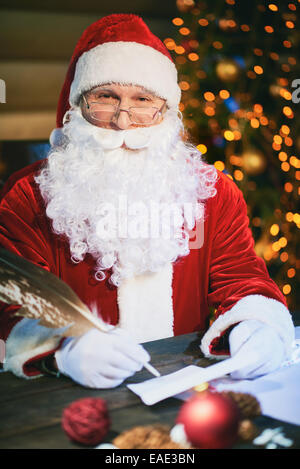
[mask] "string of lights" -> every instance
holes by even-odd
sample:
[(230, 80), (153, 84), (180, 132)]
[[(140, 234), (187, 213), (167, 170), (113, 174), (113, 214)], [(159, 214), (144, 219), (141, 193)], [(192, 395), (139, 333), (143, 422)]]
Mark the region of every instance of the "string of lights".
[(227, 174), (242, 190), (248, 206), (250, 225), (254, 236), (256, 253), (265, 259), (270, 275), (280, 287), (291, 310), (297, 307), (297, 274), (299, 267), (299, 256), (297, 252), (297, 239), (299, 235), (300, 221), (297, 204), (299, 194), (300, 164), (299, 153), (300, 149), (299, 124), (296, 117), (298, 103), (293, 101), (292, 81), (300, 77), (300, 69), (296, 54), (300, 40), (297, 26), (300, 0), (284, 2), (225, 0), (211, 2), (187, 0), (177, 0), (178, 16), (172, 19), (175, 35), (164, 40), (177, 65), (180, 79), (179, 84), (183, 93), (180, 107), (189, 136), (208, 162)]

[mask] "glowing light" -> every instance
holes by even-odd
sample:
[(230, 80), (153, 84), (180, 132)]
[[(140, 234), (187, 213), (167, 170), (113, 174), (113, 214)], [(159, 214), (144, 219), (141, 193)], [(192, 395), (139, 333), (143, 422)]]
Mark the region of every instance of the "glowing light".
[(282, 290), (285, 295), (288, 295), (291, 291), (291, 286), (288, 284), (287, 284), (283, 286)]
[(293, 215), (293, 219), (294, 223), (298, 224), (299, 222), (300, 224), (300, 214), (296, 213), (294, 214)]
[(284, 99), (289, 100), (291, 100), (292, 99), (292, 95), (288, 90), (282, 89), (280, 90), (280, 94)]
[(238, 170), (235, 170), (233, 174), (235, 179), (238, 181), (241, 181), (244, 177), (244, 173), (243, 175), (242, 171)]
[(193, 107), (194, 108), (195, 108), (199, 107), (201, 103), (200, 102), (198, 99), (194, 98), (193, 98), (191, 99), (190, 99), (188, 103), (189, 103), (189, 105)]
[(208, 25), (209, 24), (208, 20), (204, 19), (206, 18), (202, 18), (198, 20), (198, 23), (202, 26), (204, 27)]
[(284, 47), (289, 48), (293, 47), (292, 46), (292, 43), (289, 41), (288, 40), (284, 40), (283, 43)]
[(189, 83), (185, 81), (181, 81), (180, 83), (179, 81), (179, 85), (181, 89), (181, 90), (185, 91), (189, 89), (190, 88), (190, 84)]
[(197, 147), (198, 150), (203, 154), (205, 154), (207, 151), (207, 147), (203, 144), (199, 144)]
[(174, 51), (178, 54), (183, 54), (185, 51), (184, 47), (180, 46), (176, 46), (174, 49)]
[(280, 260), (283, 262), (286, 262), (288, 259), (288, 253), (286, 252), (282, 252), (280, 256)]
[(224, 133), (224, 138), (229, 141), (235, 140), (234, 139), (234, 133), (232, 131), (228, 130), (227, 129)]
[(259, 104), (255, 104), (253, 108), (255, 113), (260, 114), (263, 112), (263, 108), (262, 105)]
[(284, 161), (281, 165), (281, 169), (285, 172), (288, 172), (290, 168), (290, 167), (289, 163), (285, 162)]
[(289, 278), (293, 278), (296, 274), (296, 270), (294, 268), (290, 268), (287, 272), (287, 275)]
[(229, 91), (228, 91), (224, 89), (222, 90), (220, 90), (219, 95), (222, 99), (227, 99), (231, 96), (230, 95)]
[(174, 18), (172, 21), (174, 25), (179, 26), (181, 26), (184, 22), (182, 18)]
[(259, 74), (263, 74), (263, 68), (261, 66), (257, 65), (255, 67), (254, 65), (254, 70), (256, 74), (261, 75)]
[(250, 121), (250, 123), (251, 127), (256, 128), (258, 128), (260, 124), (258, 119), (254, 118), (253, 117)]
[(277, 224), (273, 224), (270, 229), (270, 232), (272, 236), (276, 236), (279, 232), (279, 226)]
[(190, 47), (195, 48), (199, 47), (199, 42), (196, 40), (193, 39), (189, 41), (189, 43)]
[(275, 135), (273, 138), (273, 139), (275, 143), (280, 145), (281, 143), (282, 145), (282, 137), (279, 135)]
[(290, 128), (286, 125), (282, 125), (281, 130), (283, 134), (288, 135), (290, 132)]
[(174, 18), (172, 21), (173, 24), (175, 24), (175, 26), (181, 26), (184, 22), (182, 18)]
[(165, 46), (166, 44), (167, 49), (172, 50), (174, 50), (176, 46), (176, 44), (174, 40), (170, 38), (166, 38), (164, 41)]
[(213, 101), (214, 101), (215, 97), (215, 95), (211, 92), (207, 91), (209, 92), (205, 92), (204, 95), (205, 100), (210, 102)]
[(293, 221), (293, 217), (294, 217), (292, 212), (287, 212), (286, 215), (286, 219), (288, 222), (292, 222)]
[(250, 70), (251, 71), (247, 71), (247, 76), (251, 79), (255, 79), (257, 75), (252, 71)]
[(286, 247), (287, 243), (287, 239), (285, 237), (281, 237), (278, 241), (278, 243), (280, 246), (281, 247)]
[(272, 246), (272, 250), (276, 252), (280, 251), (281, 247), (279, 243), (277, 241), (273, 243)]
[(188, 58), (192, 61), (196, 61), (199, 60), (199, 55), (195, 53), (192, 53), (188, 54)]
[(294, 28), (294, 23), (291, 21), (286, 21), (286, 23), (285, 23), (287, 28), (292, 29)]
[(184, 35), (185, 36), (190, 34), (190, 30), (188, 28), (184, 27), (183, 27), (179, 29), (180, 34)]
[(281, 150), (281, 146), (280, 144), (276, 144), (274, 141), (272, 144), (272, 148), (276, 151), (277, 151)]
[(263, 54), (263, 51), (261, 49), (257, 48), (256, 47), (253, 51), (255, 55), (260, 56), (264, 55)]
[(281, 151), (278, 155), (279, 160), (282, 161), (286, 161), (288, 157), (286, 153), (282, 151), (282, 153)]
[(212, 44), (215, 49), (221, 49), (223, 48), (223, 44), (219, 41), (214, 41)]
[(289, 147), (293, 145), (293, 141), (292, 138), (288, 137), (285, 137), (284, 141), (285, 145)]
[(230, 163), (235, 166), (243, 166), (243, 160), (242, 158), (235, 155), (231, 155), (229, 159)]
[(216, 161), (215, 160), (214, 165), (219, 171), (223, 171), (225, 169), (225, 165), (224, 162), (220, 161)]
[(269, 4), (268, 6), (271, 11), (278, 11), (278, 9), (277, 5), (273, 4)]
[(207, 75), (205, 71), (201, 70), (197, 70), (196, 75), (199, 79), (203, 79), (206, 78)]
[(264, 28), (267, 33), (273, 33), (274, 31), (273, 27), (268, 25), (269, 26), (265, 26), (265, 28)]
[(206, 106), (204, 110), (204, 113), (209, 116), (213, 116), (215, 115), (215, 111), (213, 107), (211, 106)]
[(252, 220), (252, 225), (257, 227), (261, 226), (261, 219), (258, 217), (254, 217)]
[(285, 191), (289, 193), (293, 191), (293, 185), (291, 183), (287, 182), (288, 183), (285, 183), (284, 187)]
[(244, 24), (240, 26), (241, 30), (245, 32), (249, 32), (250, 31), (250, 27), (248, 25)]
[(288, 106), (284, 106), (283, 108), (283, 112), (287, 117), (292, 115), (293, 113), (292, 109)]
[(261, 118), (260, 116), (260, 120), (259, 118), (261, 124), (265, 126), (268, 125), (269, 121), (267, 118), (268, 117), (263, 116)]

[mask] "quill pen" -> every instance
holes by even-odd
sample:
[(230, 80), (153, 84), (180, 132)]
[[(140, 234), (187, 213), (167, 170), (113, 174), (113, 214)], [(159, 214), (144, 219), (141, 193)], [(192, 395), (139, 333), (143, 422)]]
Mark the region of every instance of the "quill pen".
[[(0, 301), (11, 304), (23, 306), (15, 314), (26, 318), (39, 320), (39, 323), (43, 326), (51, 328), (65, 328), (64, 332), (64, 336), (77, 336), (83, 334), (94, 327), (103, 332), (107, 332), (112, 329), (111, 325), (107, 324), (99, 318), (93, 315), (89, 309), (80, 299), (72, 289), (63, 281), (55, 275), (41, 267), (36, 265), (22, 257), (2, 248), (0, 250)], [(160, 375), (150, 364), (146, 363), (144, 365), (155, 377)]]

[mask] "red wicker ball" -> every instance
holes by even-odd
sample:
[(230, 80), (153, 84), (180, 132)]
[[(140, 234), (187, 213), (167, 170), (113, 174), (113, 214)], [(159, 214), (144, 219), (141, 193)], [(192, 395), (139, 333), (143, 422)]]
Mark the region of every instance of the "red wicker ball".
[(62, 427), (69, 439), (78, 443), (90, 446), (93, 446), (99, 444), (107, 434), (111, 424), (106, 403), (102, 398), (83, 398), (74, 402), (64, 409), (62, 416)]

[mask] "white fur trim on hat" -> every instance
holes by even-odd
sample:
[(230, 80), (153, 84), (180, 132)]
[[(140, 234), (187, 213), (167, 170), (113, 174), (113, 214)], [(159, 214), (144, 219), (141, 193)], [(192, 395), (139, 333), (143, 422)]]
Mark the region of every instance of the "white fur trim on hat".
[(180, 101), (181, 91), (177, 81), (177, 71), (173, 62), (164, 54), (149, 46), (133, 42), (116, 41), (118, 42), (109, 42), (99, 45), (88, 51), (82, 54), (77, 63), (74, 78), (71, 86), (69, 99), (71, 106), (77, 105), (79, 97), (83, 92), (87, 91), (96, 86), (107, 83), (131, 84), (141, 86), (154, 93), (159, 97), (167, 100), (167, 103), (170, 108), (177, 109)]
[(174, 317), (172, 299), (172, 284), (173, 268), (172, 264), (167, 264), (161, 271), (153, 273), (148, 273), (124, 280), (118, 288), (118, 302), (120, 319), (119, 326), (128, 332), (140, 343), (156, 340), (173, 336), (173, 323)]
[(294, 325), (289, 311), (284, 304), (277, 300), (256, 294), (246, 296), (238, 301), (232, 308), (217, 318), (212, 324), (204, 336), (201, 342), (201, 349), (205, 356), (212, 358), (225, 358), (221, 356), (212, 355), (209, 350), (209, 346), (213, 340), (221, 335), (226, 329), (235, 324), (244, 320), (255, 319), (267, 324), (275, 329), (279, 334), (285, 345), (287, 355), (289, 355), (292, 349), (293, 342), (295, 338)]

